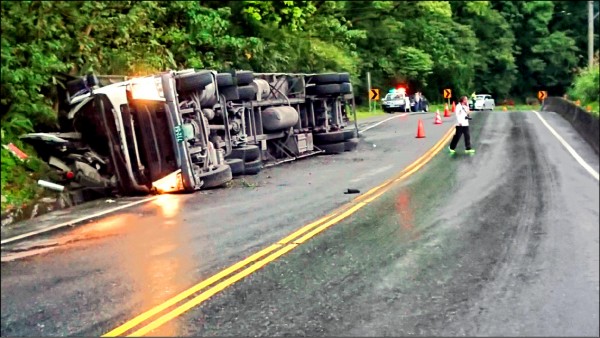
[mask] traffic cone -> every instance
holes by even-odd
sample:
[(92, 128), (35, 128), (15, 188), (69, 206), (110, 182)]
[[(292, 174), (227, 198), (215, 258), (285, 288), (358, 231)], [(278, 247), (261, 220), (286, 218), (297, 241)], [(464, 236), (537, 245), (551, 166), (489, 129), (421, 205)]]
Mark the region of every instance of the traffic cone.
[(442, 120), (439, 113), (439, 110), (437, 110), (435, 117), (434, 124), (442, 124)]
[(452, 113), (455, 113), (456, 109), (456, 105), (454, 101), (452, 103)]
[(418, 128), (416, 138), (425, 138), (425, 135), (423, 123), (421, 119), (419, 119), (418, 122)]
[(444, 117), (449, 117), (451, 116), (448, 109), (448, 104), (445, 104), (444, 113)]

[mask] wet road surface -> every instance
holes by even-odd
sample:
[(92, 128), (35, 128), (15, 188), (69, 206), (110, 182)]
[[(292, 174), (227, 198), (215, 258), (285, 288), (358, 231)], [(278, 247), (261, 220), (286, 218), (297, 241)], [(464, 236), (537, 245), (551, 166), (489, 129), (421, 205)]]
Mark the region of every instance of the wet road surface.
[[(477, 113), (471, 135), (477, 152), (474, 156), (439, 154), (422, 170), (338, 224), (212, 298), (153, 331), (150, 335), (358, 335), (598, 335), (598, 182), (581, 168), (532, 113)], [(432, 126), (433, 117), (411, 116), (396, 119), (366, 132), (357, 153), (313, 158), (265, 170), (261, 175), (238, 181), (235, 187), (191, 195), (162, 196), (155, 202), (111, 215), (104, 220), (53, 236), (48, 236), (14, 245), (37, 255), (2, 263), (2, 335), (101, 335), (153, 306), (272, 243), (355, 197), (341, 193), (347, 188), (368, 190), (421, 156), (451, 125)], [(598, 158), (563, 119), (552, 113), (542, 116), (597, 170)], [(424, 118), (428, 140), (414, 138), (417, 117)]]

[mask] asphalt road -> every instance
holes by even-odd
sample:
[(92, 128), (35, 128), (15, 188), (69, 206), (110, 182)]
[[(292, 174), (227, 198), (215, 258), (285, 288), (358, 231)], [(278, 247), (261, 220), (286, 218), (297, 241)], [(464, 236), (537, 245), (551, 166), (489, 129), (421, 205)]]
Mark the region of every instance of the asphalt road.
[[(279, 335), (375, 336), (386, 335), (487, 335), (598, 336), (599, 294), (599, 196), (598, 181), (582, 168), (532, 113), (477, 113), (471, 132), (476, 155), (462, 155), (462, 140), (454, 157), (443, 151), (421, 170), (354, 214), (255, 273), (153, 331), (152, 335), (216, 335), (220, 336)], [(190, 195), (169, 195), (148, 204), (124, 210), (95, 223), (6, 247), (3, 258), (15, 255), (15, 261), (2, 262), (2, 336), (45, 335), (100, 335), (316, 219), (356, 197), (342, 194), (349, 187), (365, 192), (416, 160), (450, 128), (449, 123), (434, 127), (432, 116), (415, 115), (397, 118), (365, 132), (357, 153), (311, 158), (266, 170), (259, 175), (236, 181), (233, 187)], [(592, 167), (598, 169), (598, 157), (557, 114), (543, 113), (547, 120)], [(416, 120), (423, 117), (427, 138), (415, 139)]]

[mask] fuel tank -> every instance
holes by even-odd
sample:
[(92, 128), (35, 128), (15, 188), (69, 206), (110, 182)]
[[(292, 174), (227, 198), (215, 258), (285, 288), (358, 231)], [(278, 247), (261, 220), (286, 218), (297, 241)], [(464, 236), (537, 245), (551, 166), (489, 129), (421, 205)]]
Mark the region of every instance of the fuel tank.
[(262, 111), (263, 128), (268, 131), (277, 131), (289, 128), (297, 124), (299, 119), (299, 115), (296, 109), (290, 106), (281, 106), (277, 107), (270, 107)]

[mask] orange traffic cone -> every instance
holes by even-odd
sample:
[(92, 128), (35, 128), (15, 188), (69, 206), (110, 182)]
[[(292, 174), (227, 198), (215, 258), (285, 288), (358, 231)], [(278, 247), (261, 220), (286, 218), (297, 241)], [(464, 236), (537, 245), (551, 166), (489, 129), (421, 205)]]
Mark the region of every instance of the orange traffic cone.
[(435, 117), (434, 124), (442, 124), (442, 120), (439, 113), (439, 110), (437, 110)]
[(454, 101), (452, 103), (452, 113), (455, 113), (456, 109), (456, 105)]
[(425, 138), (425, 135), (423, 123), (421, 119), (419, 119), (418, 122), (418, 128), (416, 138)]
[(445, 104), (444, 113), (444, 117), (449, 117), (451, 116), (448, 109), (448, 104)]

